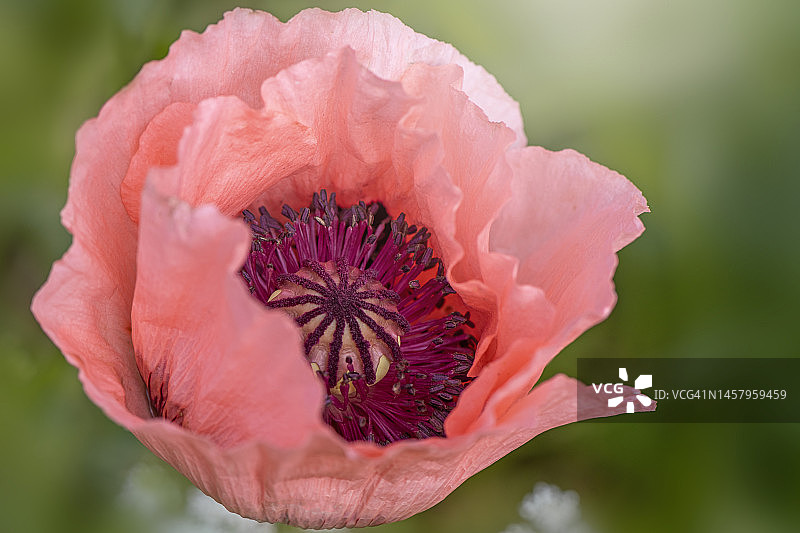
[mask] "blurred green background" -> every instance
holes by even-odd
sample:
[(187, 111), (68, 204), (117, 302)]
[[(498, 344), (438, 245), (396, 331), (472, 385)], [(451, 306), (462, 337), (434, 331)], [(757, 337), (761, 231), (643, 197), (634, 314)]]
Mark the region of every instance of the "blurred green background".
[[(800, 230), (796, 212), (800, 194), (800, 4), (795, 1), (671, 1), (623, 0), (581, 1), (379, 0), (359, 2), (242, 1), (237, 4), (264, 9), (284, 19), (313, 4), (333, 10), (351, 6), (389, 11), (418, 31), (450, 43), (491, 72), (521, 105), (530, 143), (553, 149), (572, 147), (629, 177), (643, 190), (651, 205), (644, 236), (622, 252), (616, 280), (620, 300), (610, 319), (588, 332), (558, 357), (553, 369), (574, 373), (576, 357), (800, 357)], [(70, 242), (57, 217), (65, 199), (75, 131), (150, 60), (162, 57), (183, 28), (201, 30), (238, 2), (218, 1), (31, 1), (3, 2), (0, 17), (0, 302), (0, 530), (11, 532), (118, 532), (202, 530), (185, 525), (194, 512), (188, 483), (112, 422), (85, 398), (75, 372), (38, 328), (28, 310), (31, 297)], [(795, 532), (800, 522), (800, 427), (796, 424), (614, 424), (580, 423), (544, 434), (465, 483), (440, 505), (405, 522), (377, 528), (387, 532), (498, 532), (518, 520), (517, 505), (538, 480), (579, 492), (586, 522), (602, 532)]]

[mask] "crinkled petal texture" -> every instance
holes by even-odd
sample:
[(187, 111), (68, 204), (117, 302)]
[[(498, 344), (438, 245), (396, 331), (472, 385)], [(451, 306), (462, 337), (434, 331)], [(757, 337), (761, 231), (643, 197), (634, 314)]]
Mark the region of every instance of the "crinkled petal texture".
[[(114, 420), (134, 432), (143, 443), (229, 509), (249, 517), (317, 528), (372, 525), (402, 519), (436, 504), (467, 478), (543, 431), (576, 420), (576, 396), (581, 385), (562, 375), (536, 385), (547, 362), (577, 335), (609, 314), (615, 300), (612, 281), (617, 251), (644, 230), (637, 216), (648, 208), (639, 191), (623, 177), (575, 153), (526, 148), (517, 105), (483, 69), (473, 64), (451, 47), (418, 34), (382, 13), (304, 11), (284, 25), (268, 14), (239, 9), (201, 35), (185, 32), (163, 60), (151, 63), (80, 130), (63, 221), (75, 240), (33, 302), (34, 315), (78, 371), (88, 396)], [(243, 208), (307, 205), (312, 193), (322, 188), (336, 192), (342, 206), (361, 200), (382, 202), (389, 212), (428, 227), (450, 280), (474, 320), (478, 344), (473, 381), (446, 422), (447, 438), (397, 442), (384, 447), (341, 440), (321, 419), (324, 389), (306, 363), (295, 324), (280, 312), (266, 309), (252, 299), (238, 273), (249, 246), (249, 234), (237, 217)], [(612, 414), (598, 397), (597, 409), (582, 411), (582, 417)]]

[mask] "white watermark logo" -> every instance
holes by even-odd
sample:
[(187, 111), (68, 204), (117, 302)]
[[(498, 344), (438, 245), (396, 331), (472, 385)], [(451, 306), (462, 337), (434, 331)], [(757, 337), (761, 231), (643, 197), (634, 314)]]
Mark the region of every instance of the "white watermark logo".
[[(624, 390), (623, 382), (628, 381), (628, 375), (626, 367), (619, 367), (619, 378), (622, 382), (618, 383), (592, 384), (595, 393), (599, 394), (601, 390), (607, 394), (617, 394), (617, 396), (613, 397), (608, 400), (608, 408), (614, 408), (620, 405), (624, 400), (623, 394)], [(634, 382), (634, 388), (640, 391), (652, 387), (652, 374), (639, 375)], [(651, 398), (643, 394), (637, 394), (636, 398), (641, 405), (648, 408), (652, 402)], [(626, 413), (635, 413), (635, 406), (633, 401), (627, 401), (626, 406)]]

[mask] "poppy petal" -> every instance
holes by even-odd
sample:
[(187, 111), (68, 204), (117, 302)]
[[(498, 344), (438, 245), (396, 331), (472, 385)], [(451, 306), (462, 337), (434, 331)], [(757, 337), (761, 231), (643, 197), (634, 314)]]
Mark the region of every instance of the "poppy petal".
[(323, 428), (319, 413), (322, 407), (323, 388), (305, 359), (297, 326), (285, 314), (265, 309), (249, 296), (238, 272), (251, 240), (245, 225), (222, 215), (214, 206), (193, 207), (158, 193), (155, 184), (144, 191), (137, 266), (137, 281), (132, 310), (133, 340), (137, 361), (157, 414), (169, 419), (191, 431), (209, 436), (220, 446), (229, 447), (255, 439), (281, 446), (289, 446), (306, 438), (308, 432)]

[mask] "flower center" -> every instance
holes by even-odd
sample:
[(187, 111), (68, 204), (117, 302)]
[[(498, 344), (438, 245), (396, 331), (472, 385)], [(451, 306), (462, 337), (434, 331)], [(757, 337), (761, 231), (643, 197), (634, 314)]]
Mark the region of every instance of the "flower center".
[(402, 360), (399, 337), (411, 327), (406, 319), (397, 311), (396, 304), (400, 296), (375, 280), (372, 271), (363, 272), (348, 265), (345, 259), (341, 258), (323, 263), (309, 261), (297, 273), (281, 275), (278, 279), (278, 288), (271, 296), (266, 305), (273, 308), (282, 308), (292, 315), (303, 331), (305, 353), (315, 370), (326, 369), (328, 374), (327, 384), (331, 389), (350, 370), (365, 376), (367, 383), (372, 385), (384, 377), (391, 363)]
[(426, 229), (408, 225), (403, 214), (392, 220), (379, 203), (360, 203), (345, 209), (337, 207), (334, 194), (314, 194), (310, 207), (297, 211), (285, 204), (281, 213), (288, 220), (282, 225), (261, 206), (258, 219), (251, 211), (242, 212), (254, 235), (251, 250), (241, 272), (254, 297), (268, 307), (281, 310), (292, 316), (298, 325), (309, 363), (329, 391), (322, 413), (323, 419), (347, 441), (361, 440), (384, 444), (407, 438), (444, 437), (444, 421), (470, 380), (467, 374), (473, 361), (476, 340), (466, 329), (473, 327), (468, 315), (450, 309), (460, 303), (444, 301), (455, 292), (446, 280), (444, 265), (427, 245), (430, 235)]

